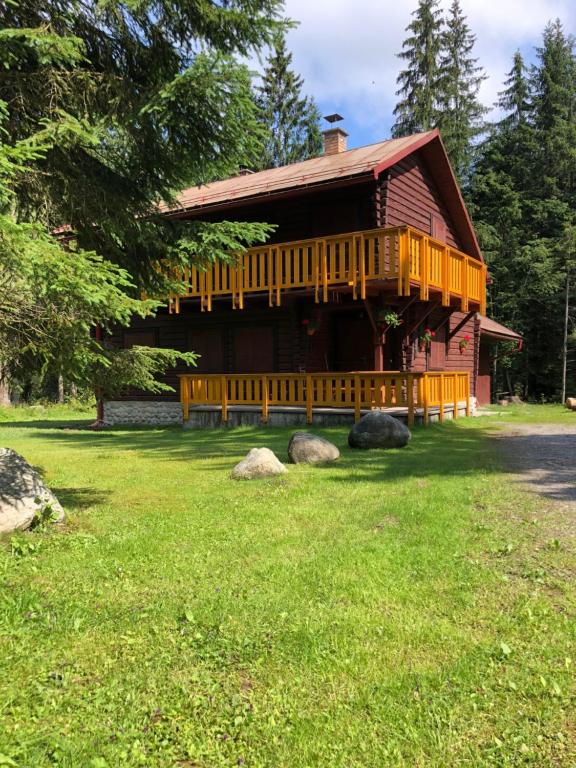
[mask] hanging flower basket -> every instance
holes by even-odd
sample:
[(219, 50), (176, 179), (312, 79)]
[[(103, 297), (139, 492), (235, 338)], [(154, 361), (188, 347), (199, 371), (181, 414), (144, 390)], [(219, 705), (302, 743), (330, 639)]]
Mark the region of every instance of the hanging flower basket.
[(436, 335), (435, 331), (434, 331), (429, 328), (425, 328), (422, 332), (419, 337), (419, 345), (420, 349), (427, 349), (430, 347), (432, 340)]
[(467, 348), (471, 340), (471, 338), (467, 333), (460, 341), (458, 346), (459, 346), (460, 355), (461, 354), (463, 354)]
[(377, 318), (378, 323), (386, 328), (395, 328), (400, 326), (404, 321), (397, 312), (392, 310), (383, 308), (378, 311)]

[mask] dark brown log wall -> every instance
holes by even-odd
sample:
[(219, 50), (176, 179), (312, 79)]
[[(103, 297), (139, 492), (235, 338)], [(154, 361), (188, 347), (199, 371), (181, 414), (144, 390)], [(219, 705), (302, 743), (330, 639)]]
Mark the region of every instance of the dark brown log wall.
[(431, 175), (420, 153), (416, 153), (392, 167), (386, 174), (381, 183), (381, 203), (383, 207), (382, 220), (384, 226), (410, 225), (428, 234), (434, 234), (432, 220), (434, 216), (445, 225), (446, 243), (462, 250), (462, 245), (458, 239), (453, 222), (442, 199), (440, 192)]

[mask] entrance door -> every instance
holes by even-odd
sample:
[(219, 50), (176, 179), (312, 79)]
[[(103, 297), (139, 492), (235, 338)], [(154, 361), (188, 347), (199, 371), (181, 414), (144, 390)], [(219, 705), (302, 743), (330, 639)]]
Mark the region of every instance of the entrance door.
[(366, 312), (343, 312), (333, 315), (334, 343), (334, 371), (369, 371), (374, 370), (374, 333)]
[(265, 373), (274, 371), (274, 335), (272, 326), (249, 326), (234, 328), (234, 373)]

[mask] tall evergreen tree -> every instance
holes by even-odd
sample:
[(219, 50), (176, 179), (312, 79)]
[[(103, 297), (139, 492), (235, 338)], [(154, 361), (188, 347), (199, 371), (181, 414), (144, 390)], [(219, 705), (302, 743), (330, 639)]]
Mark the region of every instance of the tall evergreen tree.
[(320, 115), (314, 99), (302, 95), (303, 79), (292, 70), (292, 53), (287, 50), (285, 37), (279, 34), (274, 40), (261, 83), (257, 90), (257, 102), (261, 110), (261, 120), (266, 132), (264, 153), (259, 167), (264, 168), (276, 167), (300, 161), (319, 155), (322, 150), (322, 139), (320, 127)]
[(517, 53), (498, 105), (508, 112), (491, 132), (481, 149), (471, 188), (472, 210), (493, 279), (493, 308), (496, 318), (510, 323), (525, 336), (523, 354), (514, 358), (513, 373), (530, 397), (553, 397), (561, 392), (565, 308), (573, 302), (574, 242), (574, 211), (576, 207), (576, 182), (575, 61), (572, 39), (564, 33), (561, 23), (557, 21), (545, 28), (542, 47), (537, 50), (537, 60), (528, 77), (521, 56)]
[[(208, 262), (266, 237), (269, 227), (254, 223), (193, 224), (173, 221), (159, 214), (159, 202), (174, 202), (176, 193), (185, 186), (228, 175), (259, 156), (261, 145), (249, 70), (233, 58), (261, 48), (284, 26), (279, 17), (283, 7), (279, 0), (228, 0), (224, 3), (145, 0), (134, 2), (85, 0), (51, 1), (20, 0), (1, 4), (0, 61), (0, 369), (15, 368), (26, 358), (46, 370), (51, 364), (70, 379), (94, 373), (94, 363), (111, 364), (90, 335), (90, 320), (107, 328), (116, 323), (127, 324), (133, 314), (152, 312), (157, 303), (139, 302), (140, 288), (163, 298), (173, 282), (171, 269), (160, 271), (158, 265), (179, 267), (193, 259), (198, 263)], [(48, 234), (64, 224), (70, 228), (71, 241), (60, 247)], [(174, 352), (163, 360), (179, 358)]]
[(469, 27), (461, 7), (460, 0), (452, 0), (441, 41), (440, 70), (437, 97), (439, 115), (437, 119), (445, 145), (456, 173), (462, 182), (466, 180), (472, 164), (474, 141), (483, 130), (483, 118), (487, 111), (478, 98), (479, 89), (486, 76), (472, 54), (476, 39)]
[(413, 12), (413, 19), (405, 30), (410, 34), (402, 45), (403, 50), (397, 55), (406, 63), (406, 68), (399, 73), (397, 80), (398, 89), (396, 93), (400, 98), (394, 110), (395, 120), (392, 133), (395, 138), (430, 129), (436, 126), (438, 121), (437, 99), (440, 74), (440, 59), (443, 23), (439, 0), (419, 0), (418, 8)]

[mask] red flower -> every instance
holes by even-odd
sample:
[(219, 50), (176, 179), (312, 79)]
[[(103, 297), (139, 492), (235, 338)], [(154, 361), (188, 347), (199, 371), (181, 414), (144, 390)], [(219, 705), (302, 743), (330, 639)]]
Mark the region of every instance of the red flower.
[(435, 331), (432, 331), (431, 334), (432, 337), (435, 337), (436, 334)]
[(302, 325), (308, 325), (310, 322), (310, 320), (306, 318), (302, 320)]
[(468, 342), (472, 339), (471, 338), (467, 333), (464, 337), (464, 341)]

